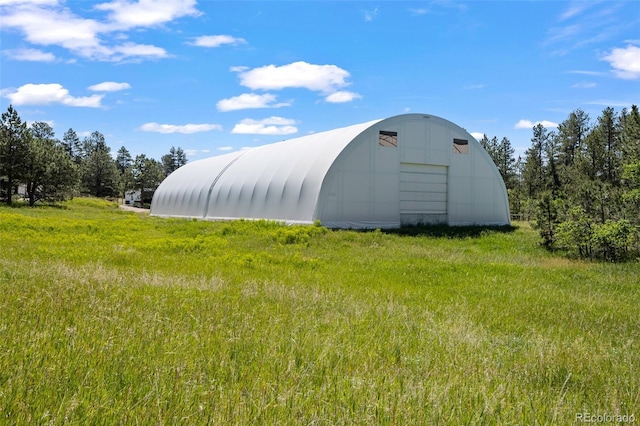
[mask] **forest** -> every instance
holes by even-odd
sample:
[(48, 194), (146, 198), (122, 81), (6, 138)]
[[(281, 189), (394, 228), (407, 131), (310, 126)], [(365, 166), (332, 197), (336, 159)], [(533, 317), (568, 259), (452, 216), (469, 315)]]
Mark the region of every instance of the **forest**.
[[(575, 110), (553, 131), (539, 124), (532, 128), (531, 144), (522, 157), (517, 157), (509, 139), (484, 136), (479, 142), (494, 161), (507, 187), (512, 218), (531, 222), (540, 234), (540, 243), (550, 250), (558, 250), (572, 257), (618, 261), (637, 259), (640, 255), (640, 112), (635, 104), (629, 109), (615, 110), (608, 106), (594, 121), (581, 109)], [(113, 156), (103, 134), (97, 131), (81, 140), (72, 128), (58, 141), (51, 126), (44, 122), (36, 122), (28, 126), (11, 105), (0, 120), (0, 201), (10, 205), (21, 193), (26, 203), (32, 206), (38, 202), (57, 202), (79, 195), (123, 198), (126, 191), (139, 190), (143, 205), (148, 206), (155, 190), (166, 176), (188, 161), (183, 149), (173, 147), (159, 161), (141, 154), (133, 158), (124, 145)]]
[(640, 114), (637, 106), (633, 105), (630, 110), (624, 109), (619, 112), (608, 106), (594, 121), (581, 109), (574, 110), (553, 132), (539, 124), (532, 128), (531, 146), (526, 150), (524, 158), (514, 158), (514, 151), (508, 139), (504, 138), (500, 141), (495, 137), (490, 140), (485, 135), (480, 142), (493, 159), (507, 187), (512, 217), (532, 222), (539, 232), (542, 244), (551, 250), (561, 250), (572, 256), (616, 261), (637, 258), (640, 254)]
[(31, 207), (37, 202), (55, 202), (82, 196), (124, 198), (126, 192), (139, 190), (142, 205), (148, 206), (155, 190), (165, 177), (178, 168), (187, 163), (186, 155), (182, 149), (173, 147), (159, 161), (140, 153), (134, 159), (125, 146), (119, 148), (114, 158), (103, 134), (96, 130), (81, 140), (72, 127), (58, 141), (51, 126), (45, 122), (35, 122), (29, 126), (23, 122), (15, 109), (10, 105), (7, 111), (1, 115), (0, 164), (0, 201), (10, 205), (20, 194)]

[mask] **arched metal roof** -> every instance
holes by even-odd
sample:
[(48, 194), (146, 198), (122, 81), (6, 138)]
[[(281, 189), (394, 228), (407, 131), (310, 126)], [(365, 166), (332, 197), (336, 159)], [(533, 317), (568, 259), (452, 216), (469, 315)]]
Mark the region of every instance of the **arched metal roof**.
[(177, 170), (164, 180), (154, 194), (151, 210), (151, 215), (210, 219), (260, 218), (307, 223), (311, 222), (321, 184), (329, 168), (340, 153), (355, 137), (380, 120), (369, 122), (310, 135), (189, 163)]
[(419, 114), (406, 114), (319, 133), (201, 160), (183, 166), (165, 179), (155, 192), (151, 207), (151, 215), (219, 220), (244, 218), (251, 219), (268, 219), (292, 223), (312, 223), (317, 220), (330, 227), (355, 228), (394, 227), (411, 223), (447, 223), (451, 225), (482, 224), (509, 224), (509, 208), (506, 189), (498, 171), (490, 157), (477, 141), (462, 128), (442, 118)]

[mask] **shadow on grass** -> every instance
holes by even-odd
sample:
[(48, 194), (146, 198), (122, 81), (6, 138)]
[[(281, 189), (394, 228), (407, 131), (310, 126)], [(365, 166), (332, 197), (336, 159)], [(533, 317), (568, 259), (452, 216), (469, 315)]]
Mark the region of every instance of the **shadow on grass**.
[(412, 237), (423, 236), (439, 238), (463, 239), (466, 238), (476, 238), (493, 233), (513, 233), (518, 227), (513, 225), (495, 226), (459, 226), (437, 225), (416, 225), (414, 226), (406, 226), (396, 229), (390, 229), (382, 230), (383, 233)]

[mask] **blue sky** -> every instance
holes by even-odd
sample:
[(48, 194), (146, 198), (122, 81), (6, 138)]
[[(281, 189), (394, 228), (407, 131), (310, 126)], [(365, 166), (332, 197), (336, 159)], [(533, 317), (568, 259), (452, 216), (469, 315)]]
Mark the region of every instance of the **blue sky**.
[(426, 113), (449, 119), (474, 135), (508, 137), (521, 155), (530, 144), (531, 127), (539, 122), (552, 129), (578, 107), (595, 119), (607, 105), (619, 109), (640, 103), (640, 4), (636, 1), (410, 1), (282, 1), (110, 0), (94, 1), (34, 0), (1, 0), (0, 107), (3, 113), (11, 103), (26, 122), (45, 121), (52, 125), (59, 139), (71, 127), (82, 137), (96, 130), (103, 133), (114, 154), (123, 145), (134, 155), (143, 153), (158, 160), (171, 146), (182, 147), (192, 160), (403, 113)]

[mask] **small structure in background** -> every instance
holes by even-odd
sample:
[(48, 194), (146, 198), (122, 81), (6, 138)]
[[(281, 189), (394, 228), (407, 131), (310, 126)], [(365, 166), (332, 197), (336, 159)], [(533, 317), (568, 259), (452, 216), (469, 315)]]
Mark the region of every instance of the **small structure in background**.
[(185, 165), (166, 178), (155, 192), (150, 213), (155, 216), (198, 218), (211, 220), (246, 219), (269, 219), (292, 223), (312, 224), (316, 221), (329, 228), (395, 228), (406, 225), (431, 224), (468, 225), (505, 225), (510, 223), (509, 205), (505, 185), (491, 158), (475, 139), (462, 128), (442, 118), (421, 114), (406, 114), (351, 126), (201, 160)]
[(134, 190), (130, 190), (125, 192), (125, 196), (124, 201), (125, 205), (129, 205), (134, 206), (142, 205), (141, 195), (141, 191), (138, 189)]

